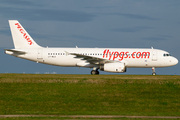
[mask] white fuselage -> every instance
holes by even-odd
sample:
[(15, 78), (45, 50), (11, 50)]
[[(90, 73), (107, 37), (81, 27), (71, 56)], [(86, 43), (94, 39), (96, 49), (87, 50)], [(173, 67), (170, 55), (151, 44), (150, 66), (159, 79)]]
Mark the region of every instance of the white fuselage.
[[(82, 59), (83, 58), (77, 58), (76, 59), (74, 55), (67, 54), (69, 53), (73, 53), (85, 55), (104, 59), (117, 61), (125, 63), (126, 68), (134, 67), (139, 68), (160, 67), (166, 67), (175, 65), (179, 62), (178, 61), (177, 59), (169, 55), (169, 53), (165, 51), (156, 49), (141, 49), (121, 48), (123, 49), (115, 48), (42, 48), (34, 49), (28, 48), (30, 49), (20, 49), (28, 54), (16, 55), (17, 54), (12, 54), (12, 52), (6, 51), (6, 54), (8, 54), (25, 59), (37, 62), (46, 64), (59, 66), (80, 67), (86, 67), (86, 62), (85, 64)], [(97, 66), (99, 65), (90, 65), (92, 66), (87, 66), (92, 68)]]

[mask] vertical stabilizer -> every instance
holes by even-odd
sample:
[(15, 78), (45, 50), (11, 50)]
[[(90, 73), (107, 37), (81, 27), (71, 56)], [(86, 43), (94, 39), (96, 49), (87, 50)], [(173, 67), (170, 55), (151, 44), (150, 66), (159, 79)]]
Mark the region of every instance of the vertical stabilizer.
[(13, 40), (14, 44), (14, 46), (16, 49), (27, 48), (40, 48), (42, 47), (38, 45), (31, 37), (26, 31), (20, 23), (16, 20), (9, 20), (9, 23), (10, 27)]

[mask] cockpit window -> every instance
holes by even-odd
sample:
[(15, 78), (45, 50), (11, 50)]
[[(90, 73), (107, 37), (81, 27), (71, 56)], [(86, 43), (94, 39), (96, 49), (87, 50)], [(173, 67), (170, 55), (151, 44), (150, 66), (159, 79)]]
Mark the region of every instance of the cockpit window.
[(162, 55), (166, 57), (167, 56), (172, 56), (169, 54), (164, 54)]

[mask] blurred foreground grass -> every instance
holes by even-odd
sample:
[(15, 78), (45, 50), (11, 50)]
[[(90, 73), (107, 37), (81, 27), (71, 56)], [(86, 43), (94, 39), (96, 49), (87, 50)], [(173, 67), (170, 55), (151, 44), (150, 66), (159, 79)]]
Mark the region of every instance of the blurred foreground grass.
[(41, 74), (0, 74), (0, 114), (24, 114), (65, 115), (130, 115), (167, 116), (180, 116), (180, 76), (158, 76), (136, 75), (63, 75)]

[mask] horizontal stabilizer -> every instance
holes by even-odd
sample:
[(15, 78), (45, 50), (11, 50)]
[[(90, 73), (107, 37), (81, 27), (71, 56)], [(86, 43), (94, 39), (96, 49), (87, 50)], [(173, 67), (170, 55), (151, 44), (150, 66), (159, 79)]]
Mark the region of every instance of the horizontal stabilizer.
[(7, 54), (7, 52), (12, 52), (12, 54), (22, 54), (20, 55), (25, 54), (27, 53), (24, 51), (12, 49), (5, 49), (5, 53)]

